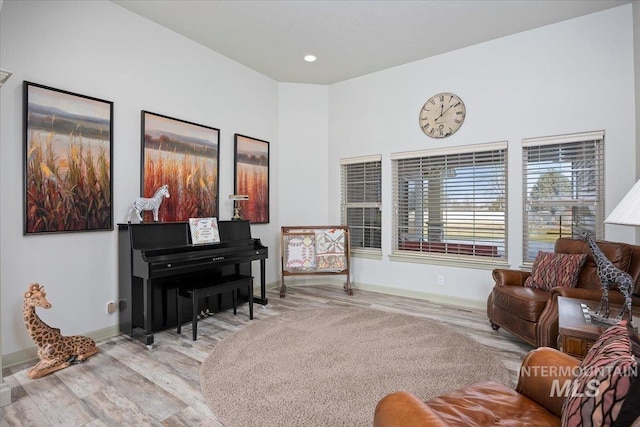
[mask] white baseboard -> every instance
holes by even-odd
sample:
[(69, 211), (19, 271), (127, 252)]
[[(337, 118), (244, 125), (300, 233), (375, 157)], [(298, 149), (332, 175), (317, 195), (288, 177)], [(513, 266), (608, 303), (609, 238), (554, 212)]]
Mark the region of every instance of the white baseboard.
[(364, 284), (357, 283), (352, 285), (354, 289), (359, 289), (391, 295), (407, 297), (430, 301), (439, 304), (463, 309), (486, 311), (486, 301), (481, 301), (464, 298), (411, 290), (378, 285)]
[[(39, 349), (35, 346), (12, 353), (7, 354), (2, 356), (2, 365), (3, 369), (12, 366), (29, 361), (38, 359), (37, 350)], [(93, 339), (97, 342), (116, 336), (120, 333), (118, 324), (109, 327), (83, 334)]]
[[(393, 287), (361, 283), (351, 283), (354, 290), (360, 289), (373, 292), (425, 300), (439, 304), (465, 309), (482, 311), (486, 310), (486, 301), (481, 301), (464, 298), (449, 296)], [(303, 279), (291, 279), (288, 277), (286, 281), (286, 285), (299, 286), (308, 286), (321, 284), (334, 286), (343, 288), (345, 280), (338, 277), (309, 278)]]
[(2, 407), (10, 404), (11, 402), (11, 391), (9, 386), (3, 381), (0, 384), (0, 407)]

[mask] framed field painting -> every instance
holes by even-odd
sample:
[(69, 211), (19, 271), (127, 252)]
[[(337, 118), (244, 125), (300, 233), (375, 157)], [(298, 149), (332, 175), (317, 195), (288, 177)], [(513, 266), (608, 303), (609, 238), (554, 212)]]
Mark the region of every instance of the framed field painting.
[(112, 181), (113, 102), (53, 88), (25, 81), (23, 86), (24, 96), (24, 217), (23, 234), (109, 230), (113, 230)]
[(241, 217), (253, 223), (269, 223), (269, 142), (238, 134), (234, 134), (234, 178), (234, 194), (249, 196), (249, 200), (241, 203)]
[[(186, 221), (192, 218), (218, 217), (219, 195), (219, 129), (164, 116), (146, 111), (142, 111), (142, 173), (141, 192), (143, 197), (152, 197), (156, 191), (166, 183), (169, 187), (170, 198), (164, 199), (159, 211), (159, 222)], [(153, 221), (151, 212), (145, 212), (144, 222)]]

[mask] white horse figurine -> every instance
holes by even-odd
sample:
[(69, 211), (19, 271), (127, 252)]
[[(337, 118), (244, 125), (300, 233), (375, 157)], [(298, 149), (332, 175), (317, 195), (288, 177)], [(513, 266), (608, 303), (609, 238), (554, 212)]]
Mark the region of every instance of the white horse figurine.
[(142, 211), (153, 211), (154, 222), (158, 222), (158, 210), (164, 198), (169, 198), (170, 196), (168, 186), (165, 184), (159, 188), (151, 198), (137, 198), (133, 203), (128, 215), (128, 222), (131, 223), (131, 213), (134, 212), (142, 224), (143, 221), (141, 214)]

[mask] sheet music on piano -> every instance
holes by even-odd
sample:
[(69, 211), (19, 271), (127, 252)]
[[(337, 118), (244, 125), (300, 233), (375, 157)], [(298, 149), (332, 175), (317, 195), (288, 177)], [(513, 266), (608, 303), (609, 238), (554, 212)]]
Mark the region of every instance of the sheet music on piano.
[(220, 237), (218, 227), (217, 218), (212, 217), (210, 218), (189, 218), (189, 224), (192, 242), (193, 244), (214, 243), (220, 243)]

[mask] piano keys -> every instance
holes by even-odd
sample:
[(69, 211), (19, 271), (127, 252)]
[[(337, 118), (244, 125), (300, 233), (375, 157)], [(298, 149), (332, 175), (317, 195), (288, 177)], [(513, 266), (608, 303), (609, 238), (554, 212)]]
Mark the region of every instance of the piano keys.
[[(151, 347), (154, 341), (153, 332), (165, 329), (176, 324), (175, 309), (175, 293), (170, 290), (180, 285), (185, 286), (195, 282), (201, 282), (209, 285), (224, 281), (226, 277), (239, 274), (251, 276), (251, 261), (260, 260), (260, 297), (254, 297), (254, 302), (267, 305), (265, 280), (266, 272), (265, 261), (268, 256), (268, 248), (252, 237), (248, 221), (218, 221), (220, 243), (204, 244), (191, 244), (189, 222), (118, 224), (119, 266), (119, 330)], [(231, 293), (218, 302), (214, 301), (214, 312), (231, 306)], [(248, 300), (248, 296), (241, 293), (240, 300)]]

